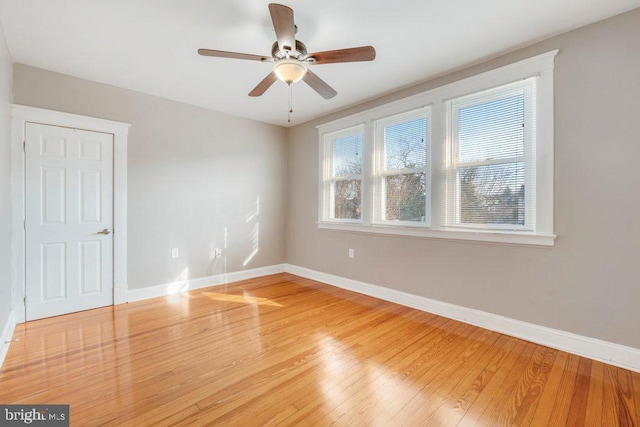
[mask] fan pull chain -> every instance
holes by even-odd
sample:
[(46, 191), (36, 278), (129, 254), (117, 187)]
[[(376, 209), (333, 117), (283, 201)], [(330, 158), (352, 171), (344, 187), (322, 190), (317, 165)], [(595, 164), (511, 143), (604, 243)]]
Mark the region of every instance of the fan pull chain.
[(288, 84), (289, 94), (289, 102), (288, 119), (288, 123), (292, 122), (291, 121), (291, 116), (293, 112), (292, 103), (292, 84), (290, 83)]

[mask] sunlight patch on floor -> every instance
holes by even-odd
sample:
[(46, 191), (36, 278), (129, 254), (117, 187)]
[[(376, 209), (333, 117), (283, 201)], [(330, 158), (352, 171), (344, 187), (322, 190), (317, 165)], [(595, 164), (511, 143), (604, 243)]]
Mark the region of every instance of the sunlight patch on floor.
[(202, 292), (202, 294), (211, 299), (216, 301), (240, 303), (256, 305), (261, 305), (278, 307), (282, 307), (282, 305), (275, 302), (266, 298), (249, 296), (245, 295), (223, 294), (211, 292)]

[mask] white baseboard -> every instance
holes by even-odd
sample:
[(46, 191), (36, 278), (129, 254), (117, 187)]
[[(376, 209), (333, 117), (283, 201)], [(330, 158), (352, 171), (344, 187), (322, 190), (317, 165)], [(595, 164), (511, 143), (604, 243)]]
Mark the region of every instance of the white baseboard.
[(240, 271), (180, 281), (143, 288), (137, 289), (129, 289), (127, 292), (127, 301), (132, 302), (184, 292), (191, 290), (224, 284), (274, 274), (285, 272), (285, 264), (275, 265)]
[(13, 311), (10, 311), (8, 318), (7, 317), (5, 325), (0, 335), (0, 369), (8, 352), (9, 347), (11, 343), (16, 324)]
[(345, 278), (285, 263), (286, 272), (332, 285), (341, 288), (399, 304), (452, 319), (560, 350), (634, 371), (640, 373), (640, 349), (625, 346), (517, 320), (481, 311), (439, 301), (379, 286)]

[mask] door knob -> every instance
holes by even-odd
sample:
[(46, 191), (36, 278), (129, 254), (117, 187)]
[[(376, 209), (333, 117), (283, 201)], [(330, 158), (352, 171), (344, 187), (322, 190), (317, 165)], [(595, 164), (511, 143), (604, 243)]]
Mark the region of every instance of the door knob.
[(111, 233), (111, 231), (105, 228), (101, 231), (100, 231), (95, 234), (100, 234), (107, 235)]

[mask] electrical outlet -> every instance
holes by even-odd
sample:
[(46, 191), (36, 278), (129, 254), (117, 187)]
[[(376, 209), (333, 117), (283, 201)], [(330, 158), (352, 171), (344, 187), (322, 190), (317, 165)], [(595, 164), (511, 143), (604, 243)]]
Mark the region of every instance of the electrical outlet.
[(349, 258), (354, 258), (354, 249), (350, 248), (349, 247), (348, 254)]
[(178, 258), (179, 256), (179, 249), (177, 248), (172, 248), (171, 253), (172, 258)]
[(220, 248), (216, 248), (214, 251), (214, 258), (217, 259), (222, 257), (222, 250)]

